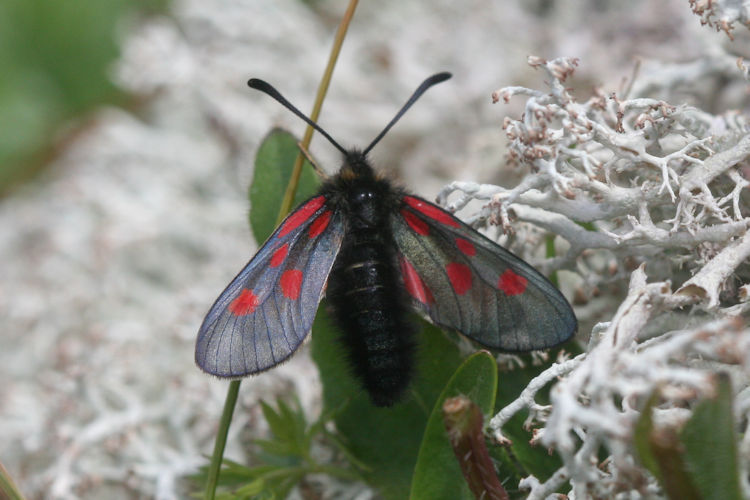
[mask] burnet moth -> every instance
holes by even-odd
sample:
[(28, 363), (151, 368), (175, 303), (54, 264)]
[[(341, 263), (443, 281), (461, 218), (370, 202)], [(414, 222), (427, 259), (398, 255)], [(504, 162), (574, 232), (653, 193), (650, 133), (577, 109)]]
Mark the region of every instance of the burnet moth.
[(263, 80), (251, 79), (247, 85), (268, 94), (321, 133), (345, 156), (338, 174), (326, 180), (315, 196), (301, 204), (287, 217), (214, 303), (201, 325), (197, 340), (195, 359), (201, 370), (220, 377), (235, 378), (258, 373), (273, 367), (290, 357), (309, 333), (321, 298), (326, 294), (349, 356), (352, 370), (377, 406), (390, 406), (401, 399), (412, 378), (415, 362), (417, 329), (408, 316), (413, 309), (429, 318), (434, 324), (457, 331), (489, 348), (515, 352), (549, 348), (570, 339), (577, 327), (577, 320), (566, 298), (533, 267), (479, 233), (443, 209), (392, 184), (373, 170), (366, 156), (417, 99), (430, 87), (451, 77), (450, 73), (438, 73), (426, 79), (381, 133), (363, 150), (342, 148), (331, 136), (286, 100), (279, 92)]

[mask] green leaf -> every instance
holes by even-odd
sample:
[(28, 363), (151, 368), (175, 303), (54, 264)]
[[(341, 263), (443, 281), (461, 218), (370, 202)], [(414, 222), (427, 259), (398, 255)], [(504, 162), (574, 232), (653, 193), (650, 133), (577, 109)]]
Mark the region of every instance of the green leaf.
[(634, 439), (634, 443), (637, 455), (642, 465), (658, 479), (660, 478), (660, 473), (658, 460), (651, 450), (650, 441), (650, 437), (653, 427), (652, 411), (658, 400), (658, 391), (653, 391), (649, 397), (635, 426)]
[(685, 464), (703, 499), (732, 500), (742, 498), (740, 486), (737, 438), (732, 406), (732, 390), (728, 374), (718, 373), (716, 397), (703, 400), (696, 406), (692, 416), (681, 432), (680, 437), (685, 449)]
[[(260, 450), (251, 449), (251, 461), (261, 465), (249, 466), (243, 465), (225, 458), (222, 463), (217, 500), (224, 500), (286, 498), (291, 490), (308, 474), (326, 474), (343, 480), (354, 481), (361, 479), (353, 469), (327, 463), (318, 463), (311, 452), (312, 442), (321, 438), (332, 446), (340, 447), (335, 435), (325, 429), (325, 425), (333, 418), (331, 412), (323, 413), (316, 422), (309, 425), (296, 397), (288, 403), (279, 399), (275, 408), (261, 401), (261, 409), (265, 418), (269, 425), (272, 436), (268, 439), (256, 439), (252, 441)], [(197, 483), (204, 483), (208, 473), (208, 467), (203, 467), (193, 478)]]
[(655, 390), (649, 398), (636, 425), (634, 440), (637, 453), (642, 463), (658, 480), (667, 495), (670, 499), (691, 500), (700, 500), (701, 497), (684, 463), (683, 448), (679, 440), (675, 429), (671, 427), (658, 428), (654, 426), (652, 415), (653, 409), (659, 401), (658, 390)]
[[(290, 133), (281, 129), (274, 129), (263, 140), (256, 155), (253, 179), (248, 194), (251, 206), (249, 218), (254, 237), (260, 243), (266, 240), (275, 229), (278, 215), (283, 197), (291, 176), (295, 160), (299, 152), (297, 145), (297, 139)], [(313, 195), (317, 189), (319, 181), (310, 164), (305, 160), (294, 202), (294, 207)]]
[(346, 362), (347, 356), (337, 339), (339, 333), (333, 328), (323, 305), (319, 308), (312, 334), (312, 355), (321, 373), (325, 411), (339, 407), (344, 403), (348, 402), (334, 417), (339, 435), (351, 454), (368, 468), (360, 471), (364, 480), (378, 489), (384, 498), (401, 500), (409, 495), (411, 481), (422, 437), (430, 412), (449, 378), (462, 361), (457, 347), (437, 328), (424, 322), (421, 334), (416, 376), (410, 392), (405, 396), (404, 401), (389, 408), (379, 408), (372, 405), (366, 392), (357, 385)]
[(448, 398), (464, 394), (481, 408), (482, 414), (489, 415), (493, 409), (497, 383), (497, 365), (493, 356), (485, 351), (474, 354), (461, 364), (449, 381), (435, 403), (424, 433), (412, 482), (410, 498), (414, 500), (431, 500), (437, 498), (468, 499), (474, 498), (466, 483), (446, 433), (442, 410), (443, 402)]
[(258, 478), (246, 484), (239, 488), (235, 492), (235, 496), (242, 497), (250, 497), (261, 494), (267, 487), (267, 486), (262, 478)]
[(308, 437), (308, 423), (299, 402), (295, 400), (295, 409), (282, 400), (277, 399), (278, 411), (263, 401), (261, 401), (261, 409), (274, 437), (268, 440), (260, 439), (253, 441), (269, 456), (262, 457), (270, 463), (279, 464), (296, 465), (309, 456), (309, 447), (312, 441)]
[(737, 443), (738, 439), (733, 418), (731, 385), (727, 374), (717, 374), (716, 397), (705, 399), (697, 404), (690, 419), (679, 433), (672, 427), (656, 428), (653, 423), (652, 412), (658, 401), (658, 392), (654, 391), (647, 402), (637, 424), (634, 440), (637, 453), (642, 463), (659, 481), (670, 499), (697, 499), (738, 500), (742, 498), (740, 485)]
[(273, 409), (273, 408), (264, 401), (260, 401), (262, 411), (265, 419), (269, 426), (272, 433), (277, 437), (282, 437), (288, 435), (288, 422), (283, 419), (281, 414)]
[(295, 398), (296, 411), (282, 400), (278, 400), (279, 410), (281, 415), (287, 423), (289, 435), (287, 439), (294, 445), (293, 452), (303, 458), (308, 456), (309, 452), (307, 434), (308, 423), (305, 416), (304, 411), (299, 403)]

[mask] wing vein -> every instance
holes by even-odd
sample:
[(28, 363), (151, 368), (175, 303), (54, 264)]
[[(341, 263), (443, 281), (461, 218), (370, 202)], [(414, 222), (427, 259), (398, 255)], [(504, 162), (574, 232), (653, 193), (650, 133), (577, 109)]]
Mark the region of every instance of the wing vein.
[[(406, 194), (390, 219), (399, 252), (415, 269), (419, 277), (435, 294), (435, 301), (430, 303), (415, 302), (415, 307), (426, 312), (435, 324), (455, 329), (488, 347), (517, 351), (546, 348), (564, 341), (575, 332), (576, 322), (572, 309), (565, 298), (555, 286), (537, 270), (517, 256), (467, 225), (440, 207), (416, 196)], [(467, 271), (472, 281), (465, 291), (455, 288), (450, 278), (468, 280)], [(511, 289), (506, 287), (503, 276), (508, 271)], [(451, 262), (467, 267), (452, 269), (446, 267)], [(512, 288), (514, 278), (520, 285), (519, 289)], [(412, 218), (420, 222), (413, 225)]]
[[(425, 253), (432, 261), (436, 263), (436, 267), (439, 268), (446, 281), (450, 284), (451, 282), (447, 272), (439, 260), (430, 252), (425, 244), (420, 238), (414, 237), (418, 244), (421, 246)], [(456, 304), (456, 309), (458, 313), (460, 326), (463, 326), (464, 321), (459, 298), (452, 286), (448, 286)], [(434, 306), (436, 310), (439, 304), (437, 302)]]

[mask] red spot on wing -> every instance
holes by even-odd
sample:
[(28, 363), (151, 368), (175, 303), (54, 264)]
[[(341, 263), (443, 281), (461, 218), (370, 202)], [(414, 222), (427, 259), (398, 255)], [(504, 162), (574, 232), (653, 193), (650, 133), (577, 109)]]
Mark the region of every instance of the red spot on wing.
[(292, 213), (284, 222), (278, 234), (278, 237), (283, 237), (301, 225), (325, 203), (325, 196), (319, 196), (312, 199)]
[(299, 270), (293, 269), (291, 270), (287, 270), (283, 272), (279, 282), (281, 287), (282, 293), (288, 298), (294, 300), (298, 299), (299, 296), (303, 278), (303, 273)]
[(288, 242), (283, 245), (275, 250), (270, 260), (269, 266), (273, 267), (277, 267), (283, 262), (286, 257), (288, 253)]
[(430, 218), (448, 226), (457, 227), (460, 225), (456, 219), (449, 213), (437, 207), (414, 197), (408, 196), (404, 196), (405, 203)]
[(423, 304), (427, 305), (435, 302), (434, 298), (430, 290), (426, 286), (411, 263), (402, 257), (400, 260), (400, 265), (405, 287), (409, 294)]
[(464, 264), (456, 262), (453, 262), (446, 265), (446, 271), (452, 287), (457, 294), (461, 295), (467, 292), (472, 287), (472, 276), (470, 268)]
[(320, 215), (311, 225), (309, 230), (309, 234), (310, 238), (314, 238), (320, 235), (325, 229), (328, 225), (331, 217), (332, 212), (329, 209)]
[(421, 235), (425, 236), (429, 234), (429, 229), (428, 225), (414, 214), (407, 210), (403, 209), (402, 208), (401, 213), (408, 225), (417, 233)]
[(528, 280), (509, 269), (507, 269), (500, 277), (498, 283), (498, 288), (504, 292), (505, 294), (510, 296), (522, 294), (526, 289)]
[(250, 289), (243, 289), (240, 294), (232, 301), (228, 307), (228, 310), (232, 313), (239, 316), (249, 314), (255, 311), (255, 310), (259, 304), (259, 299)]
[(455, 242), (460, 251), (464, 254), (468, 256), (474, 256), (476, 253), (476, 249), (474, 245), (470, 241), (463, 238), (456, 238)]

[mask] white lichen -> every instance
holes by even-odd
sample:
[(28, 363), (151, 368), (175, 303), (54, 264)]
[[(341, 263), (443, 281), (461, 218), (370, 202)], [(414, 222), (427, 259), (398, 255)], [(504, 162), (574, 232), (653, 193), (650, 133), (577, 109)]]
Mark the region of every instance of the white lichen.
[[(529, 167), (530, 173), (514, 188), (453, 182), (441, 192), (441, 201), (457, 191), (460, 195), (449, 206), (459, 208), (474, 198), (489, 202), (474, 222), (495, 218), (507, 230), (520, 220), (554, 232), (567, 242), (567, 253), (545, 263), (547, 269), (566, 269), (578, 274), (576, 297), (589, 305), (578, 309), (583, 325), (596, 321), (585, 353), (555, 364), (535, 378), (520, 395), (490, 421), (490, 430), (499, 442), (507, 443), (501, 428), (518, 410), (529, 409), (527, 426), (536, 428), (532, 441), (558, 452), (565, 463), (547, 482), (527, 477), (521, 484), (533, 499), (545, 498), (569, 481), (572, 498), (611, 498), (617, 495), (649, 495), (660, 491), (657, 484), (632, 455), (633, 431), (646, 398), (656, 390), (664, 401), (654, 416), (656, 424), (679, 427), (691, 416), (684, 403), (714, 394), (716, 372), (732, 373), (737, 423), (746, 436), (750, 373), (750, 331), (740, 318), (747, 310), (747, 260), (750, 255), (750, 223), (745, 162), (750, 155), (750, 130), (744, 118), (735, 114), (712, 115), (691, 107), (642, 97), (628, 99), (599, 91), (582, 103), (564, 85), (578, 61), (566, 57), (548, 61), (530, 57), (529, 64), (544, 71), (549, 91), (510, 87), (498, 90), (492, 97), (507, 101), (516, 95), (526, 98), (523, 117), (504, 121), (512, 160)], [(593, 305), (618, 294), (616, 286), (630, 276), (627, 291), (613, 315)], [(538, 391), (556, 380), (548, 405), (537, 402)], [(742, 478), (747, 478), (750, 446), (742, 440)], [(599, 459), (600, 447), (610, 454), (603, 464)], [(750, 489), (746, 479), (742, 483), (747, 495)]]
[(730, 39), (733, 39), (732, 31), (737, 23), (743, 25), (747, 28), (750, 28), (750, 4), (745, 0), (689, 0), (690, 7), (693, 12), (700, 17), (700, 21), (702, 25), (706, 25), (713, 28), (717, 31), (724, 31)]

